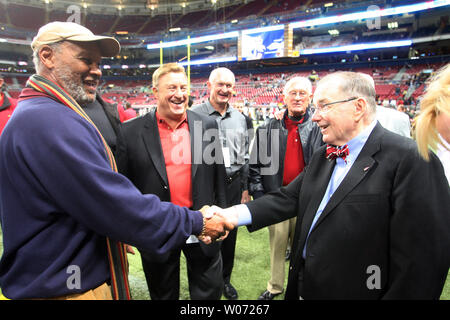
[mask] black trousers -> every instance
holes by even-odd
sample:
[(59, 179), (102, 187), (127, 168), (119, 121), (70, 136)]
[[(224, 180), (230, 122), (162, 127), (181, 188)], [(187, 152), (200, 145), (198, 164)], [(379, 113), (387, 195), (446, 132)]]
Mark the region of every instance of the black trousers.
[[(186, 259), (190, 298), (193, 300), (220, 300), (223, 290), (222, 267), (222, 261), (220, 251), (213, 257), (206, 256), (197, 242), (196, 244), (185, 244), (182, 249)], [(175, 250), (170, 253), (169, 259), (162, 262), (155, 259), (141, 250), (142, 263), (150, 296), (152, 300), (178, 300), (180, 291), (180, 260), (181, 250)]]
[[(235, 251), (237, 236), (237, 228), (233, 229), (222, 243), (221, 249), (223, 264), (223, 279), (225, 283), (229, 283), (231, 277), (232, 271), (234, 264)], [(227, 200), (227, 207), (235, 205), (240, 204), (242, 195), (240, 176), (241, 175), (237, 174), (227, 181), (227, 188), (226, 192)]]

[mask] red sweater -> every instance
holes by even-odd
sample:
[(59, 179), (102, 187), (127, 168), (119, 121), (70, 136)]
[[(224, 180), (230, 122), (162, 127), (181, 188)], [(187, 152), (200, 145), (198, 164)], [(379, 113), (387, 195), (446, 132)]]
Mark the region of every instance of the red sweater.
[(302, 146), (298, 128), (298, 125), (303, 122), (304, 118), (300, 119), (299, 121), (295, 121), (291, 119), (286, 115), (284, 119), (288, 133), (287, 143), (285, 157), (284, 162), (283, 185), (287, 185), (303, 170), (305, 165)]

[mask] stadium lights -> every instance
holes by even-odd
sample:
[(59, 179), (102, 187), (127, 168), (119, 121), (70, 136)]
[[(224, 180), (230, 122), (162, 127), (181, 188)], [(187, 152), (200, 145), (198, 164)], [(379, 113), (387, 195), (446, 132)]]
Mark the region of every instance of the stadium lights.
[[(359, 12), (339, 15), (294, 22), (289, 24), (292, 29), (306, 27), (312, 27), (329, 24), (359, 20), (379, 18), (384, 16), (397, 15), (409, 13), (431, 9), (440, 7), (450, 5), (450, 0), (436, 0), (413, 4), (377, 10), (370, 10)], [(197, 43), (230, 38), (238, 38), (239, 32), (237, 31), (225, 33), (199, 37), (168, 42), (151, 44), (147, 45), (148, 50), (154, 49), (167, 48)], [(250, 34), (278, 30), (282, 30), (285, 26), (282, 24), (265, 27), (242, 30), (242, 34)]]
[(342, 46), (336, 47), (331, 47), (311, 49), (306, 49), (300, 50), (300, 54), (303, 55), (318, 54), (327, 53), (342, 52), (363, 50), (384, 48), (388, 48), (406, 46), (412, 46), (412, 40), (401, 40), (399, 41), (388, 41), (384, 42), (368, 43), (349, 45)]
[(178, 63), (183, 66), (187, 66), (188, 64), (193, 65), (198, 65), (211, 64), (223, 62), (232, 62), (237, 61), (237, 57), (235, 56), (231, 56), (233, 57), (225, 57), (210, 59), (201, 59), (188, 62), (184, 62)]
[(415, 4), (377, 10), (369, 10), (361, 12), (352, 13), (340, 15), (295, 22), (291, 23), (290, 25), (293, 29), (297, 28), (306, 27), (310, 27), (328, 24), (358, 20), (367, 19), (379, 18), (379, 17), (409, 13), (445, 6), (450, 4), (450, 0), (437, 0), (433, 1), (429, 1)]
[(330, 29), (332, 30), (328, 30), (328, 33), (333, 36), (336, 36), (340, 34), (340, 32), (336, 29)]
[(246, 34), (245, 35), (257, 33), (268, 32), (279, 30), (283, 30), (284, 29), (284, 25), (272, 25), (274, 26), (263, 27), (250, 29), (242, 30), (242, 34)]
[(186, 45), (189, 44), (194, 44), (203, 42), (207, 42), (215, 40), (220, 40), (230, 38), (237, 38), (239, 34), (238, 31), (233, 31), (235, 32), (231, 32), (220, 34), (205, 36), (193, 38), (174, 41), (160, 43), (152, 44), (147, 45), (147, 49), (154, 49), (167, 48)]
[(389, 22), (388, 25), (388, 29), (394, 29), (398, 28), (398, 22)]

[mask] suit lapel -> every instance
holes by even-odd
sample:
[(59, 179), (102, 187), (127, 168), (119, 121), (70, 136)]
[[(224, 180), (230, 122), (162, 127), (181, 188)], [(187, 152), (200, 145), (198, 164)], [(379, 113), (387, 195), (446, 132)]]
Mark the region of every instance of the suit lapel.
[[(319, 159), (311, 159), (311, 165), (307, 169), (306, 177), (308, 177), (303, 183), (302, 190), (299, 201), (299, 205), (302, 206), (302, 203), (307, 203), (307, 208), (300, 208), (300, 210), (305, 212), (302, 219), (298, 219), (297, 223), (301, 223), (301, 226), (299, 242), (300, 254), (303, 248), (313, 220), (324, 195), (326, 190), (335, 165), (335, 161), (328, 161), (325, 157), (325, 148), (320, 152), (318, 152)], [(310, 200), (306, 199), (301, 195), (304, 194), (312, 194)], [(312, 186), (319, 186), (319, 189), (312, 188)]]
[[(201, 159), (202, 153), (203, 148), (199, 148), (200, 145), (201, 147), (203, 142), (202, 139), (202, 128), (201, 121), (194, 121), (197, 119), (194, 113), (187, 109), (187, 118), (189, 130), (191, 149), (191, 163), (192, 181), (194, 182), (195, 177), (199, 163), (201, 163)], [(197, 128), (195, 125), (197, 122)]]
[(142, 132), (142, 137), (144, 141), (148, 154), (154, 164), (155, 167), (164, 182), (168, 185), (168, 181), (166, 169), (164, 156), (162, 150), (157, 122), (155, 114), (156, 108), (149, 113), (145, 123), (144, 128)]
[(321, 215), (315, 224), (314, 229), (318, 227), (321, 223), (361, 181), (373, 167), (375, 163), (375, 161), (372, 156), (380, 149), (380, 138), (383, 130), (378, 123), (369, 137), (355, 162), (345, 177), (328, 202)]

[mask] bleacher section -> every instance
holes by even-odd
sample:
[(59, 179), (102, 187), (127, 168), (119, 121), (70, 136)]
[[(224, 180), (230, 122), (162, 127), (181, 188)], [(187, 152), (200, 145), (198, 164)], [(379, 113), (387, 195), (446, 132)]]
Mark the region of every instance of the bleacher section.
[[(312, 71), (303, 71), (292, 73), (263, 73), (248, 75), (236, 75), (235, 94), (231, 101), (232, 103), (236, 101), (247, 101), (254, 106), (278, 106), (283, 103), (282, 96), (282, 89), (286, 81), (295, 76), (300, 76), (309, 77)], [(377, 94), (379, 97), (379, 101), (401, 100), (404, 95), (412, 85), (414, 90), (411, 96), (415, 99), (422, 95), (425, 87), (423, 83), (414, 81), (415, 77), (423, 70), (431, 69), (435, 70), (439, 69), (443, 64), (436, 64), (434, 65), (419, 65), (401, 68), (400, 67), (370, 68), (362, 68), (353, 70), (371, 75), (375, 81)], [(126, 101), (137, 107), (155, 105), (156, 101), (151, 92), (151, 85), (150, 81), (135, 81), (114, 80), (106, 82), (104, 89), (109, 85), (113, 87), (104, 94), (105, 97), (121, 103)], [(191, 95), (195, 97), (195, 103), (200, 103), (205, 101), (208, 97), (208, 93), (206, 85), (207, 78), (199, 77), (201, 78), (193, 78), (191, 82)], [(317, 71), (320, 80), (324, 76), (331, 71)], [(402, 80), (395, 83), (393, 79), (400, 73)], [(142, 92), (145, 87), (145, 92)]]

